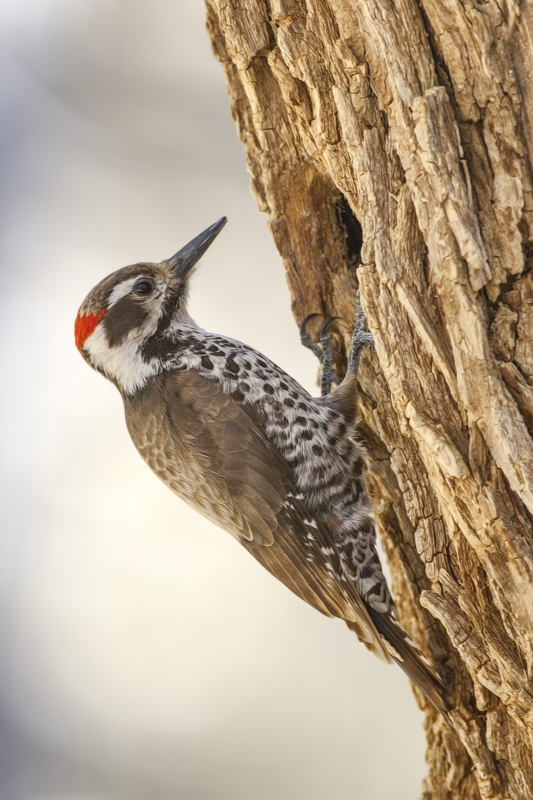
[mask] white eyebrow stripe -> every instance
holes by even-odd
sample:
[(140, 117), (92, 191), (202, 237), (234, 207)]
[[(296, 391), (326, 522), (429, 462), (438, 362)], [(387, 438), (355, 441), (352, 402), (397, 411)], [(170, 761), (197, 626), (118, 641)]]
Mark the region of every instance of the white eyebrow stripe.
[(139, 279), (140, 276), (135, 276), (122, 282), (115, 287), (110, 294), (108, 300), (108, 308), (110, 308), (121, 299), (129, 294), (135, 284)]

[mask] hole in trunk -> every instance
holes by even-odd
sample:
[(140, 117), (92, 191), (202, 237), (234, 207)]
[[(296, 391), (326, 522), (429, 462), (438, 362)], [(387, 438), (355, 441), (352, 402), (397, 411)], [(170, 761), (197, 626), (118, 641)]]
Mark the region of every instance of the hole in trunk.
[(346, 197), (342, 195), (338, 205), (338, 212), (339, 222), (345, 232), (346, 244), (350, 259), (350, 265), (352, 269), (356, 269), (361, 260), (361, 251), (363, 242), (362, 227), (353, 212)]

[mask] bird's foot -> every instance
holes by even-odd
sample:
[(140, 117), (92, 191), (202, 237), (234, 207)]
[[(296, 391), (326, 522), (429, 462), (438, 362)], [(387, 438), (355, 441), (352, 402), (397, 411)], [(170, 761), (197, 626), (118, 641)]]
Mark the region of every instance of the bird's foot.
[[(341, 382), (338, 374), (333, 368), (333, 356), (332, 337), (328, 333), (329, 326), (340, 317), (335, 316), (326, 318), (320, 328), (318, 336), (320, 345), (315, 342), (306, 328), (310, 321), (323, 315), (316, 313), (312, 313), (305, 317), (300, 326), (300, 338), (303, 345), (312, 351), (319, 361), (322, 369), (321, 382), (321, 396), (329, 395), (333, 384), (338, 386)], [(348, 360), (348, 373), (357, 375), (360, 360), (363, 349), (367, 348), (375, 353), (375, 347), (373, 335), (366, 330), (366, 318), (360, 302), (360, 294), (357, 290), (356, 299), (356, 323), (353, 333), (350, 352)]]
[(375, 345), (373, 335), (369, 332), (365, 330), (366, 326), (366, 318), (360, 302), (360, 293), (358, 289), (356, 296), (356, 323), (353, 334), (351, 347), (348, 362), (348, 372), (357, 376), (361, 354), (365, 347), (375, 353)]
[(333, 355), (332, 338), (328, 333), (328, 328), (338, 317), (329, 317), (322, 324), (319, 331), (319, 336), (320, 346), (313, 340), (307, 329), (308, 323), (313, 319), (323, 315), (314, 313), (307, 316), (302, 322), (300, 328), (300, 338), (303, 345), (312, 351), (314, 355), (318, 358), (322, 368), (321, 383), (321, 395), (324, 396), (330, 393), (332, 384), (338, 385), (340, 381), (338, 374), (333, 368)]

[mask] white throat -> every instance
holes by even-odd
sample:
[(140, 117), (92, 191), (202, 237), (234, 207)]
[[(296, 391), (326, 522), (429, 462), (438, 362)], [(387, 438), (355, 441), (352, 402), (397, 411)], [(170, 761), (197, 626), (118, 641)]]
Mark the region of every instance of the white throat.
[(129, 339), (114, 347), (110, 346), (103, 326), (99, 324), (94, 331), (86, 340), (84, 344), (84, 349), (88, 354), (93, 365), (99, 368), (111, 379), (117, 383), (121, 391), (129, 395), (144, 387), (148, 378), (156, 374), (160, 368), (160, 359), (152, 358), (148, 362), (143, 359), (141, 352), (141, 343), (133, 339)]

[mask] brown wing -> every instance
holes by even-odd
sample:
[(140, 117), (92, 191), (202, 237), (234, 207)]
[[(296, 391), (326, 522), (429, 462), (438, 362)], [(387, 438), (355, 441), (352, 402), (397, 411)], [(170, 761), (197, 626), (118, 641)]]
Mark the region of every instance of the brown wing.
[(371, 650), (389, 662), (390, 656), (366, 608), (352, 584), (335, 577), (342, 574), (336, 551), (323, 525), (307, 508), (298, 495), (292, 470), (265, 436), (260, 415), (254, 409), (237, 403), (214, 382), (191, 370), (186, 372), (171, 373), (151, 379), (144, 390), (125, 400), (127, 424), (132, 438), (143, 457), (159, 476), (179, 495), (203, 514), (234, 535), (259, 562), (292, 591), (324, 614), (344, 619)]

